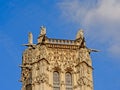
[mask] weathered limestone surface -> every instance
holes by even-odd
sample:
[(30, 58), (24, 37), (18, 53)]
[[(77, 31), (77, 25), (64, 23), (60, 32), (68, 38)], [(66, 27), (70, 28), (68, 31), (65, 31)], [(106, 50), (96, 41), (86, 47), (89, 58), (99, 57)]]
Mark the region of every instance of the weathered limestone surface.
[(65, 76), (66, 71), (67, 72), (71, 73), (72, 77), (72, 82), (71, 89), (68, 90), (92, 90), (93, 90), (93, 82), (92, 73), (93, 67), (92, 69), (92, 64), (90, 56), (90, 50), (86, 47), (84, 38), (83, 31), (81, 30), (79, 30), (76, 36), (76, 38), (77, 39), (73, 40), (53, 39), (46, 36), (46, 29), (45, 27), (41, 27), (41, 32), (38, 38), (38, 42), (37, 44), (33, 44), (32, 38), (33, 39), (32, 33), (29, 33), (29, 39), (28, 44), (24, 44), (29, 47), (23, 52), (22, 64), (21, 66), (22, 70), (21, 74), (22, 90), (59, 90), (59, 89), (53, 89), (53, 72), (55, 71), (59, 72), (60, 75), (60, 90), (66, 90)]

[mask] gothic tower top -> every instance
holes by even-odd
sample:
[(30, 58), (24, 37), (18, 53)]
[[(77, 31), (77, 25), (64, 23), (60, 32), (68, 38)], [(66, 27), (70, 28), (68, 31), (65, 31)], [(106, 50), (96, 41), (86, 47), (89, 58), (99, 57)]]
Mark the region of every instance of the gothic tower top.
[(59, 39), (48, 38), (46, 35), (46, 27), (42, 26), (41, 25), (40, 31), (41, 29), (40, 34), (38, 38), (38, 44), (45, 43), (49, 43), (60, 44), (64, 44), (68, 45), (66, 44), (71, 45), (81, 45), (82, 43), (82, 46), (85, 46), (84, 34), (82, 29), (79, 30), (76, 36), (76, 39), (75, 40), (71, 40)]
[(46, 35), (46, 27), (42, 26), (41, 25), (40, 32), (40, 33), (37, 40), (38, 40), (37, 44), (33, 44), (33, 37), (32, 33), (29, 33), (28, 38), (28, 44), (26, 44), (24, 45), (29, 47), (23, 52), (22, 61), (22, 65), (20, 65), (22, 69), (21, 75), (22, 89), (23, 90), (93, 90), (93, 86), (92, 71), (93, 70), (92, 63), (90, 56), (90, 52), (96, 50), (88, 49), (86, 46), (85, 42), (84, 33), (82, 29), (78, 30), (76, 37), (74, 40), (62, 39), (48, 38)]

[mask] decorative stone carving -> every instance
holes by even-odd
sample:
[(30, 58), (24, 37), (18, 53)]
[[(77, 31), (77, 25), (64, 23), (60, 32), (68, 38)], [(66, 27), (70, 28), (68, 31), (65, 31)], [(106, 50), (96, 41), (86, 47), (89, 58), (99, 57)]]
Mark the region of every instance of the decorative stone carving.
[(83, 30), (81, 30), (83, 29), (79, 30), (76, 36), (76, 39), (83, 39), (84, 33), (83, 35)]
[(43, 26), (41, 26), (41, 35), (46, 35), (46, 28)]
[(39, 74), (41, 75), (35, 77), (34, 79), (34, 83), (38, 83), (39, 84), (44, 83), (48, 83), (48, 75), (44, 73)]
[(77, 84), (78, 82), (78, 85), (82, 86), (84, 83), (83, 79), (78, 79)]
[(47, 58), (47, 50), (45, 46), (43, 45), (42, 44), (39, 48), (40, 52), (39, 51), (40, 58), (38, 59)]
[(85, 85), (91, 87), (92, 87), (92, 81), (85, 77), (80, 77), (82, 78), (79, 78), (77, 82), (78, 84), (78, 85), (82, 86)]
[(22, 74), (21, 82), (22, 81), (23, 82), (27, 80), (30, 76), (30, 70), (28, 69), (23, 69)]
[(86, 61), (84, 62), (88, 63), (91, 67), (90, 53), (89, 55), (88, 49), (84, 48), (81, 48), (78, 55), (78, 60), (77, 58), (78, 62)]

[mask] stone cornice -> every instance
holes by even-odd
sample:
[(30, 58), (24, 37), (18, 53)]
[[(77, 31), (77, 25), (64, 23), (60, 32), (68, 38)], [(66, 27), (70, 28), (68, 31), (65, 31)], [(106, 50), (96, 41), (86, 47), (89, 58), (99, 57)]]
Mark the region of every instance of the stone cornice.
[(49, 48), (54, 48), (67, 49), (79, 49), (79, 45), (72, 45), (62, 44), (58, 44), (46, 43), (46, 46)]

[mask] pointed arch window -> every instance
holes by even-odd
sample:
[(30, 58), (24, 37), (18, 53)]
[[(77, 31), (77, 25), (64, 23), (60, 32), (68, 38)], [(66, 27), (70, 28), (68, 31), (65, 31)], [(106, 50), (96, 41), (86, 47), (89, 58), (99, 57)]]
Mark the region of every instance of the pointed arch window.
[(68, 72), (65, 74), (65, 80), (66, 86), (66, 90), (72, 90), (72, 74)]
[(59, 72), (55, 71), (53, 73), (53, 90), (60, 90), (60, 77)]

